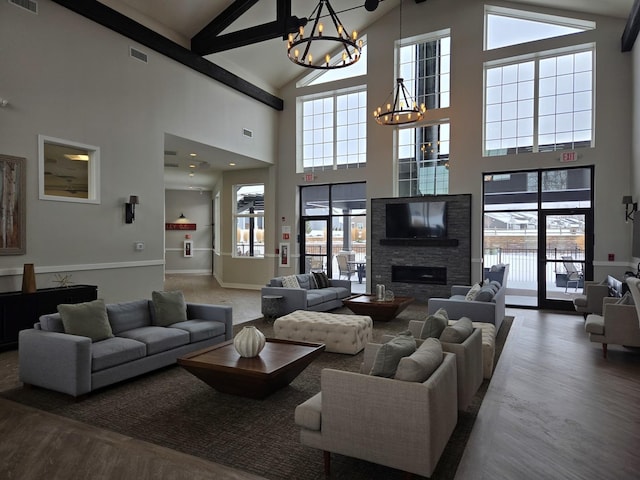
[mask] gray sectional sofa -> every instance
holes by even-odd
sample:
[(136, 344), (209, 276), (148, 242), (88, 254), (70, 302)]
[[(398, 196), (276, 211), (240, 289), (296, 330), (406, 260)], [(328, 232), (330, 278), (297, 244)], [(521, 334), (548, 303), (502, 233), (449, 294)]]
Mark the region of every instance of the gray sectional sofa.
[(60, 313), (43, 315), (33, 329), (22, 330), (19, 334), (19, 378), (24, 383), (57, 391), (77, 397), (102, 387), (175, 363), (177, 358), (187, 353), (232, 339), (232, 307), (226, 306), (186, 303), (186, 319), (174, 323), (157, 321), (157, 314), (152, 300), (139, 300), (124, 303), (106, 304), (106, 310), (111, 336), (98, 341), (83, 335), (66, 333)]
[(290, 288), (282, 286), (284, 277), (276, 277), (271, 279), (268, 285), (261, 289), (263, 307), (261, 311), (265, 312), (264, 296), (283, 296), (278, 306), (278, 316), (285, 315), (297, 310), (326, 311), (341, 307), (343, 305), (342, 300), (351, 296), (351, 284), (350, 280), (328, 279), (329, 285), (323, 288), (319, 288), (313, 274), (297, 274), (296, 278), (300, 288)]

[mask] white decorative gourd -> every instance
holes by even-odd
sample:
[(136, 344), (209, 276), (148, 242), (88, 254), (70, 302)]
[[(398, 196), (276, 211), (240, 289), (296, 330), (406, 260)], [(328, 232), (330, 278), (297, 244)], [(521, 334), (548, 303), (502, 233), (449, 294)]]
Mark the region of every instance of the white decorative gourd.
[(234, 337), (234, 346), (240, 356), (249, 358), (257, 356), (261, 352), (265, 345), (266, 340), (264, 334), (254, 326), (246, 326)]

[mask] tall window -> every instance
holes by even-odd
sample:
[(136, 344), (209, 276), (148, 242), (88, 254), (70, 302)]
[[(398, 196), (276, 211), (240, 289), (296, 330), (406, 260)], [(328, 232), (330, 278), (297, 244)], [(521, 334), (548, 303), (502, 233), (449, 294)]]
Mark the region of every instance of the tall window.
[(302, 116), (302, 164), (304, 171), (359, 167), (366, 165), (366, 91), (363, 86), (354, 91), (342, 92), (301, 100)]
[(484, 156), (531, 152), (550, 151), (592, 146), (593, 102), (593, 44), (578, 51), (559, 55), (555, 54), (519, 61), (513, 61), (497, 66), (485, 64), (485, 131)]
[(234, 256), (241, 257), (264, 257), (264, 184), (255, 184), (253, 185), (238, 185), (234, 187), (235, 196), (234, 221), (236, 227), (235, 231), (234, 244), (235, 247)]
[[(398, 130), (397, 152), (398, 166), (398, 191), (401, 196), (413, 196), (429, 194), (448, 194), (449, 172), (450, 123), (446, 122), (436, 122), (432, 125), (413, 128), (402, 128)], [(404, 80), (406, 86), (419, 104), (424, 103), (429, 111), (450, 107), (450, 70), (451, 40), (448, 30), (421, 37), (414, 42), (400, 46), (398, 57), (400, 75)]]

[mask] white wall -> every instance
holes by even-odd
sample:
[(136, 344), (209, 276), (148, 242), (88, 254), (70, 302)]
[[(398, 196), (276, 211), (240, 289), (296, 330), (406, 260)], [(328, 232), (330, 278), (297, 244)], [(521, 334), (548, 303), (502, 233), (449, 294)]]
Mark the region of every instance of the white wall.
[[(450, 28), (452, 37), (451, 107), (441, 115), (451, 121), (450, 180), (450, 194), (472, 193), (472, 276), (477, 279), (481, 276), (482, 208), (482, 172), (560, 167), (559, 153), (542, 153), (482, 158), (483, 62), (496, 58), (540, 50), (549, 50), (567, 45), (568, 38), (549, 39), (533, 45), (519, 46), (497, 52), (483, 52), (484, 3), (473, 0), (431, 0), (425, 3), (403, 2), (402, 37), (408, 37)], [(568, 166), (595, 165), (595, 279), (606, 273), (627, 270), (630, 260), (630, 224), (625, 224), (621, 196), (631, 192), (631, 84), (630, 53), (620, 53), (620, 38), (625, 24), (625, 20), (576, 14), (571, 12), (545, 9), (541, 12), (588, 19), (597, 21), (597, 30), (580, 34), (582, 43), (597, 42), (596, 59), (595, 148), (578, 150), (578, 160)], [(394, 129), (377, 125), (371, 118), (367, 128), (367, 164), (366, 168), (317, 173), (316, 184), (366, 180), (368, 198), (394, 196)], [(367, 77), (355, 83), (368, 85), (368, 112), (372, 111), (386, 99), (394, 84), (394, 41), (400, 36), (397, 8), (367, 30), (369, 63)], [(297, 215), (297, 201), (293, 203), (303, 176), (295, 173), (295, 97), (326, 89), (328, 85), (296, 89), (293, 81), (281, 92), (286, 104), (280, 131), (280, 150), (278, 172), (278, 216), (292, 218)], [(616, 262), (607, 262), (607, 253), (616, 253)], [(492, 3), (522, 9), (523, 4)]]
[[(165, 273), (212, 274), (212, 208), (211, 191), (165, 190), (165, 223), (175, 223), (182, 213), (190, 223), (196, 224), (196, 230), (183, 231), (179, 230), (165, 230)], [(193, 257), (184, 257), (183, 245), (187, 235), (193, 243)]]
[[(11, 105), (0, 109), (0, 153), (27, 158), (27, 255), (0, 257), (0, 291), (20, 289), (23, 263), (35, 263), (39, 288), (54, 286), (53, 275), (57, 272), (71, 273), (74, 283), (98, 284), (99, 296), (110, 302), (147, 297), (153, 289), (162, 289), (164, 270), (164, 188), (163, 184), (164, 134), (171, 133), (273, 164), (276, 157), (278, 112), (48, 0), (39, 0), (39, 11), (37, 15), (0, 1), (0, 97), (8, 99)], [(101, 147), (101, 202), (98, 206), (38, 200), (37, 134), (41, 134)], [(134, 224), (124, 224), (123, 203), (132, 194), (140, 196)], [(149, 54), (148, 65), (129, 57), (130, 45)], [(252, 143), (243, 141), (242, 127), (256, 132)], [(134, 250), (134, 243), (141, 241), (147, 246), (141, 253)]]

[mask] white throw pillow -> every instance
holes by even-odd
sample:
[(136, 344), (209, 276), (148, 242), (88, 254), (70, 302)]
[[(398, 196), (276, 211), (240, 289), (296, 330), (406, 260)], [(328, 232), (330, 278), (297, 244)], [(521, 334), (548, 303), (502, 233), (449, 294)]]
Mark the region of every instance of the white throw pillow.
[(479, 283), (475, 283), (472, 287), (468, 292), (465, 297), (466, 302), (467, 301), (473, 301), (480, 291), (482, 287)]
[(291, 275), (289, 276), (283, 276), (282, 281), (283, 287), (290, 288), (301, 288), (298, 281), (297, 277), (295, 275)]

